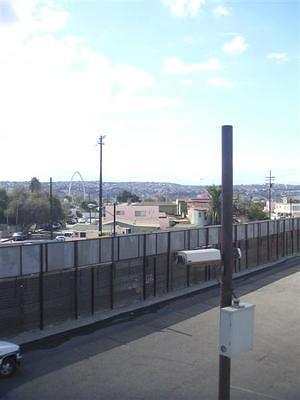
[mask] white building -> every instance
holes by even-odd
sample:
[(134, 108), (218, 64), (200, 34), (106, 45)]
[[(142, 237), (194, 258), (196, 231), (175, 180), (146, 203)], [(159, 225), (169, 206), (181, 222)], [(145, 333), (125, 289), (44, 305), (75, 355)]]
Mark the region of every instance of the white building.
[(277, 203), (275, 203), (275, 206), (273, 212), (274, 216), (276, 219), (288, 217), (300, 217), (300, 202), (296, 200), (292, 199), (292, 201), (290, 201), (287, 197), (283, 197), (283, 202)]

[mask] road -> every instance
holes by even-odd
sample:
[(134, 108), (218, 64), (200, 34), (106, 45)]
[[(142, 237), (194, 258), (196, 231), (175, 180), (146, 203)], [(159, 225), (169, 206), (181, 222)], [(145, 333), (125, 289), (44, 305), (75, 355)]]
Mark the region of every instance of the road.
[[(130, 318), (117, 320), (106, 325), (88, 327), (72, 336), (66, 334), (25, 346), (23, 365), (14, 377), (0, 380), (0, 399), (10, 400), (111, 399), (133, 400), (137, 399), (208, 400), (217, 399), (218, 367), (218, 343), (219, 293), (217, 289), (211, 289), (201, 293), (150, 308), (147, 312), (131, 314)], [(235, 291), (245, 301), (256, 304), (255, 349), (232, 360), (232, 400), (298, 400), (300, 396), (299, 371), (300, 356), (299, 341), (300, 334), (299, 311), (300, 267), (297, 261), (244, 279), (235, 284)]]

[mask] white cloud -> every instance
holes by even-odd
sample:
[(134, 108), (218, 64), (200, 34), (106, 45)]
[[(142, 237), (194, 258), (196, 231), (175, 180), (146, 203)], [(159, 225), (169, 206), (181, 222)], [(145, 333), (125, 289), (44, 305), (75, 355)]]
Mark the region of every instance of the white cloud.
[[(44, 32), (57, 32), (64, 28), (69, 17), (69, 13), (62, 9), (52, 0), (0, 0), (1, 7), (3, 16), (0, 20), (0, 26), (1, 24), (1, 20), (8, 25), (14, 30), (14, 34), (27, 35), (31, 33)], [(8, 21), (5, 21), (5, 17), (8, 12), (10, 17)]]
[[(92, 50), (86, 41), (76, 36), (64, 35), (62, 31), (69, 17), (65, 11), (56, 7), (52, 1), (24, 0), (15, 0), (11, 2), (12, 7), (11, 12), (17, 18), (10, 18), (0, 25), (0, 107), (1, 111), (0, 126), (0, 145), (5, 138), (5, 151), (1, 156), (3, 165), (11, 165), (11, 153), (17, 160), (24, 160), (24, 149), (35, 149), (34, 157), (26, 157), (22, 171), (9, 169), (10, 178), (15, 179), (34, 176), (38, 164), (40, 176), (49, 176), (49, 164), (54, 175), (68, 174), (67, 168), (94, 171), (93, 162), (87, 154), (94, 151), (93, 145), (97, 133), (105, 124), (106, 119), (113, 121), (130, 112), (146, 112), (177, 106), (178, 99), (165, 96), (151, 95), (146, 91), (156, 86), (155, 78), (149, 73), (134, 65), (115, 63), (105, 56)], [(79, 157), (74, 149), (74, 156), (65, 150), (78, 145), (85, 156)], [(0, 170), (0, 180), (6, 180), (5, 169)], [(52, 34), (60, 30), (60, 35)], [(17, 140), (19, 145), (15, 146)]]
[(207, 84), (214, 87), (220, 87), (230, 89), (232, 89), (236, 87), (236, 83), (231, 81), (226, 80), (220, 77), (211, 77), (207, 79)]
[(221, 66), (219, 60), (215, 58), (209, 58), (206, 63), (185, 64), (176, 56), (167, 58), (164, 62), (163, 72), (169, 74), (192, 73), (202, 71), (213, 71), (221, 69)]
[(236, 37), (231, 40), (231, 41), (224, 44), (223, 49), (224, 52), (230, 55), (237, 55), (241, 54), (247, 49), (248, 45), (246, 42), (244, 37), (240, 36), (236, 36)]
[(222, 17), (223, 16), (229, 16), (231, 13), (229, 9), (230, 8), (228, 8), (224, 6), (220, 5), (221, 6), (217, 6), (213, 11), (215, 17), (218, 18)]
[(126, 64), (119, 64), (114, 67), (112, 71), (112, 81), (118, 83), (122, 87), (130, 91), (134, 91), (146, 89), (150, 88), (155, 86), (155, 81), (152, 75), (134, 66)]
[(283, 52), (273, 52), (275, 53), (270, 53), (265, 56), (269, 59), (273, 60), (278, 63), (282, 63), (288, 61), (287, 54)]
[(179, 83), (183, 86), (192, 86), (194, 85), (194, 81), (192, 80), (185, 79), (187, 80), (183, 80)]
[(188, 16), (196, 16), (201, 8), (206, 2), (206, 0), (163, 0), (165, 5), (170, 9), (171, 13), (175, 16), (181, 17)]
[(184, 38), (184, 43), (189, 44), (193, 44), (194, 43), (194, 39), (191, 37), (188, 36)]

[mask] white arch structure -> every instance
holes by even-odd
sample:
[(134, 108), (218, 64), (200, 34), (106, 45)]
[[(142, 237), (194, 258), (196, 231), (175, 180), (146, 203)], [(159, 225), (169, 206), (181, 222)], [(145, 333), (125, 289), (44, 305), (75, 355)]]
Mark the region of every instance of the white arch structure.
[(78, 175), (80, 179), (82, 185), (83, 195), (84, 200), (86, 196), (86, 195), (84, 183), (84, 181), (80, 172), (79, 171), (75, 171), (73, 174), (69, 183), (69, 187), (68, 194), (70, 197), (71, 195), (72, 184), (75, 176)]

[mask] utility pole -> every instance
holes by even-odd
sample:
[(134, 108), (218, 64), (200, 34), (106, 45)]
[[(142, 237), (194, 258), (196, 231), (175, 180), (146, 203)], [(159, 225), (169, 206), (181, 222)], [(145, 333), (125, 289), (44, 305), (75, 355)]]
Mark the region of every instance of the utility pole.
[(103, 187), (102, 176), (102, 148), (104, 144), (105, 135), (100, 135), (98, 141), (100, 153), (100, 162), (99, 181), (99, 236), (102, 236), (102, 218), (103, 204), (102, 185)]
[(269, 176), (267, 176), (265, 177), (266, 183), (267, 183), (269, 187), (268, 192), (269, 190), (269, 218), (271, 221), (272, 205), (272, 188), (275, 180), (275, 176), (272, 176), (271, 169), (269, 172)]
[(115, 237), (116, 233), (116, 204), (114, 201), (113, 208), (113, 234)]
[[(221, 284), (221, 292), (220, 307), (223, 308), (232, 305), (232, 281), (233, 259), (233, 246), (232, 242), (233, 232), (232, 222), (233, 214), (233, 165), (232, 156), (233, 152), (232, 139), (232, 126), (222, 126), (222, 194), (221, 217), (221, 248), (223, 264), (223, 268)], [(219, 400), (230, 400), (230, 385), (231, 359), (223, 355), (219, 355)]]
[(50, 177), (50, 237), (52, 241), (53, 239), (53, 201), (52, 184), (52, 177)]
[(290, 218), (294, 217), (293, 216), (293, 209), (292, 205), (293, 203), (293, 199), (291, 195), (289, 196), (290, 210)]

